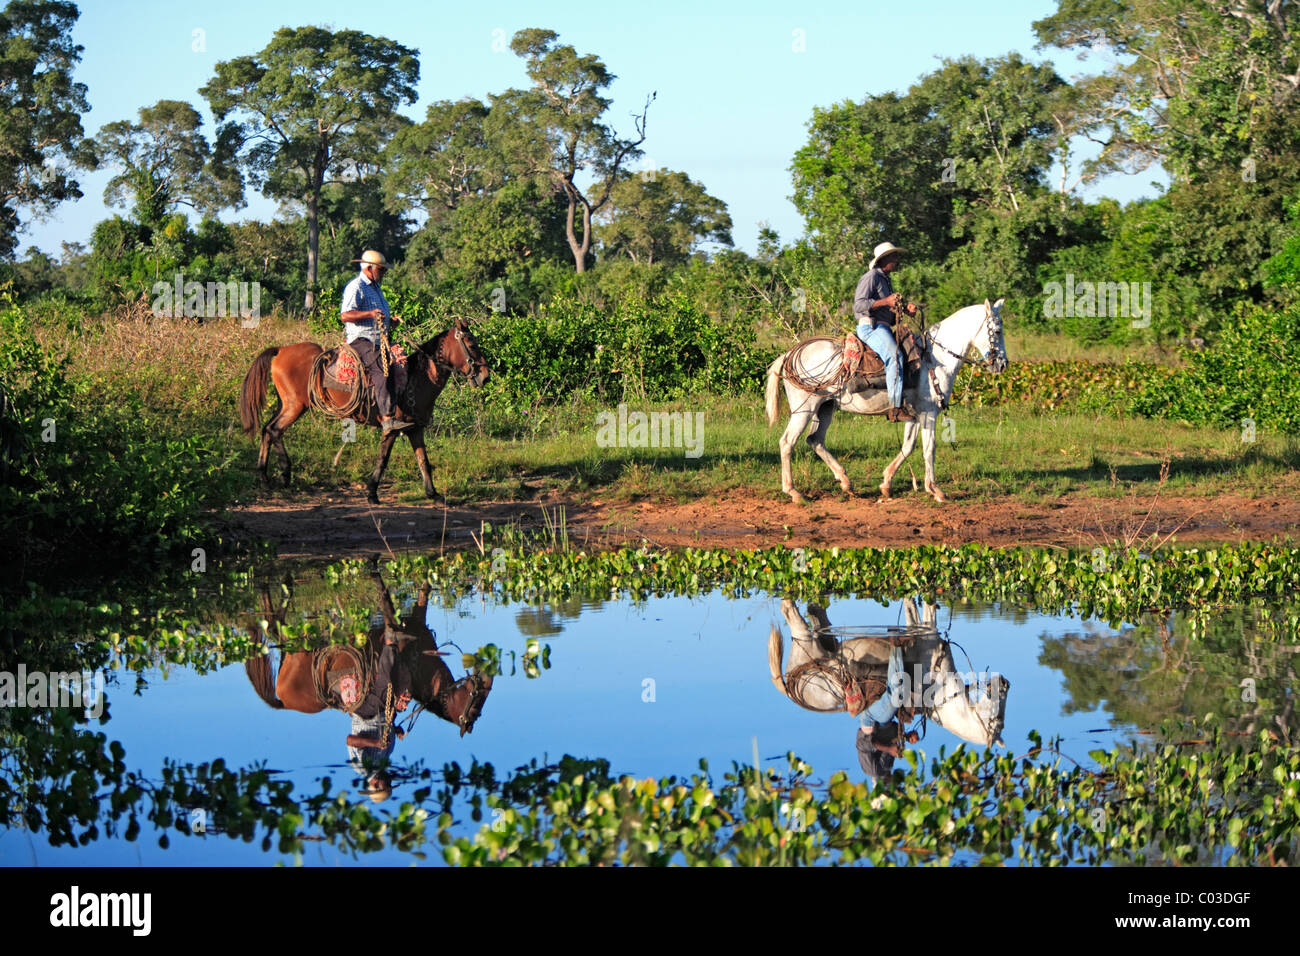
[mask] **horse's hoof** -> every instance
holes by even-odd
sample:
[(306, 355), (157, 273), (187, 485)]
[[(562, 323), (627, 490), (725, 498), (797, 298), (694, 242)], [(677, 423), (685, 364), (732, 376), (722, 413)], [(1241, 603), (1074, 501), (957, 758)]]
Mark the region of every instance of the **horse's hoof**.
[(443, 495), (435, 491), (426, 493), (426, 498), (435, 503), (445, 506), (447, 503), (444, 495)]
[(796, 490), (791, 490), (786, 493), (790, 496), (792, 503), (799, 504), (803, 504), (806, 500), (803, 495)]

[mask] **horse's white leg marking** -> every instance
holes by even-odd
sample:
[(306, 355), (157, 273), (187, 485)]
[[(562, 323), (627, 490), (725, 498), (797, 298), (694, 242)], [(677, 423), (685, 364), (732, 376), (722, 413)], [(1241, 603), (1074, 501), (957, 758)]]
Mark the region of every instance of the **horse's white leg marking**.
[[(793, 502), (798, 503), (803, 502), (803, 496), (793, 487), (791, 459), (793, 447), (807, 426), (812, 414), (811, 409), (793, 410), (797, 407), (794, 401), (790, 401), (792, 412), (790, 420), (779, 442), (781, 465), (782, 490), (791, 497)], [(787, 400), (791, 399), (790, 391), (787, 389)]]
[(940, 503), (946, 501), (946, 497), (936, 484), (934, 470), (936, 440), (935, 431), (935, 417), (932, 413), (925, 421), (925, 427), (922, 431), (922, 440), (925, 465), (925, 489)]
[(910, 422), (905, 424), (903, 443), (899, 454), (885, 469), (883, 480), (880, 486), (881, 496), (880, 500), (886, 500), (890, 498), (890, 487), (894, 476), (899, 467), (913, 451), (919, 427), (919, 422)]
[(817, 411), (817, 427), (808, 437), (807, 441), (816, 453), (828, 466), (832, 471), (844, 492), (851, 495), (851, 485), (845, 470), (825, 446), (825, 438), (833, 416), (835, 405), (833, 401), (827, 401)]

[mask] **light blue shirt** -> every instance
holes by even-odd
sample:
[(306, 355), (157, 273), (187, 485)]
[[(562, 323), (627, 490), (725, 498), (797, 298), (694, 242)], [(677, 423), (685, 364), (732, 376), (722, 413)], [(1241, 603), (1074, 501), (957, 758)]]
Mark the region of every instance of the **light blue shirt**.
[(376, 329), (374, 320), (370, 319), (345, 324), (346, 343), (351, 343), (363, 337), (378, 346), (380, 332), (389, 333), (391, 325), (391, 310), (379, 286), (372, 282), (364, 273), (361, 273), (345, 287), (341, 304), (341, 314), (346, 312), (376, 309), (381, 309), (385, 317), (382, 322), (382, 330)]
[(903, 682), (906, 676), (903, 661), (903, 653), (901, 647), (894, 647), (890, 653), (888, 674), (886, 680), (887, 689), (883, 695), (865, 709), (864, 714), (877, 724), (884, 724), (892, 720), (904, 698)]

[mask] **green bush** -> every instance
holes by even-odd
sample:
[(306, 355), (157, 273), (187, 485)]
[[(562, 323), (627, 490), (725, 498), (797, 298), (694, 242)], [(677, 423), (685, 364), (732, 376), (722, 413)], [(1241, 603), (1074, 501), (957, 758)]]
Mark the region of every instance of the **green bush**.
[(172, 551), (187, 555), (195, 545), (211, 549), (216, 542), (201, 537), (203, 510), (226, 503), (234, 494), (235, 473), (226, 467), (234, 456), (223, 454), (217, 437), (179, 433), (144, 410), (136, 396), (122, 394), (104, 382), (71, 379), (66, 358), (52, 357), (35, 339), (23, 311), (7, 303), (0, 311), (0, 540), (7, 542), (0, 559), (7, 587), (42, 574), (76, 567), (78, 577), (93, 577), (97, 566), (118, 572), (127, 562), (146, 563)]
[(1169, 418), (1195, 424), (1212, 424), (1226, 428), (1242, 428), (1243, 419), (1251, 419), (1257, 427), (1292, 434), (1300, 433), (1300, 306), (1279, 310), (1255, 307), (1239, 309), (1234, 319), (1225, 323), (1212, 349), (1187, 353), (1188, 367), (1165, 378), (1149, 380), (1132, 404), (1132, 411), (1153, 417)]

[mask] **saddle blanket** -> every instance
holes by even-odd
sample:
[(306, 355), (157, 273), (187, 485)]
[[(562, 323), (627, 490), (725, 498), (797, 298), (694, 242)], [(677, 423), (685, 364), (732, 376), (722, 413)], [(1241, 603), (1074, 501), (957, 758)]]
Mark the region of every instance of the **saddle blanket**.
[[(322, 359), (318, 359), (323, 365), (324, 386), (329, 389), (353, 393), (357, 390), (364, 368), (353, 350), (347, 347), (336, 347), (326, 351)], [(395, 393), (401, 395), (405, 389), (407, 378), (407, 355), (397, 346), (391, 346), (392, 361), (390, 371)]]
[[(846, 335), (843, 348), (843, 366), (848, 376), (859, 376), (868, 381), (879, 378), (882, 386), (884, 381), (884, 364), (873, 348), (868, 347), (855, 333), (851, 332)], [(904, 326), (896, 331), (896, 340), (904, 370), (905, 389), (913, 387), (919, 378), (922, 358), (919, 346), (911, 329)]]

